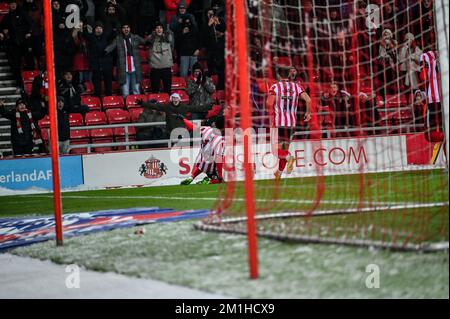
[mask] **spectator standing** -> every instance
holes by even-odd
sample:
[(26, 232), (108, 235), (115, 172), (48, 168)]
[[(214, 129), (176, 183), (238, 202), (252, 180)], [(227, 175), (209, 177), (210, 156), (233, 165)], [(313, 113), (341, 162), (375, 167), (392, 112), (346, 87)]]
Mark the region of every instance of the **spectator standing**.
[(208, 71), (210, 75), (217, 74), (219, 78), (218, 85), (218, 89), (224, 89), (224, 81), (225, 59), (224, 52), (225, 54), (225, 30), (226, 32), (225, 20), (219, 17), (215, 11), (216, 10), (212, 10), (213, 14), (209, 19), (207, 23), (202, 32), (204, 45), (207, 50), (207, 55)]
[[(214, 102), (212, 96), (216, 89), (214, 84), (211, 78), (206, 76), (203, 71), (199, 63), (196, 63), (193, 67), (193, 72), (192, 77), (187, 80), (187, 92), (189, 96), (191, 105), (200, 105), (213, 104)], [(191, 119), (193, 120), (204, 119), (206, 115), (206, 112), (196, 112), (191, 114)]]
[(151, 73), (150, 73), (152, 93), (159, 93), (160, 89), (160, 82), (163, 81), (163, 92), (164, 92), (170, 95), (172, 82), (172, 75), (171, 70), (173, 63), (172, 51), (174, 48), (174, 34), (169, 30), (164, 31), (164, 27), (161, 22), (157, 22), (153, 31), (149, 39)]
[(391, 30), (385, 29), (382, 33), (382, 37), (380, 43), (379, 54), (378, 58), (380, 67), (379, 78), (381, 84), (383, 84), (381, 88), (381, 93), (384, 97), (387, 94), (391, 94), (395, 92), (394, 85), (396, 84), (397, 74), (397, 64), (398, 60), (397, 51), (397, 41), (393, 38), (393, 34)]
[(23, 82), (21, 76), (22, 66), (21, 68), (22, 57), (25, 57), (26, 63), (25, 69), (33, 69), (33, 60), (31, 52), (31, 45), (30, 40), (32, 32), (32, 23), (30, 19), (18, 6), (17, 1), (13, 0), (9, 0), (9, 12), (6, 14), (1, 22), (0, 27), (1, 32), (0, 39), (6, 42), (7, 54), (13, 74), (15, 75), (16, 81), (19, 87), (23, 89)]
[(330, 85), (329, 89), (322, 94), (321, 99), (321, 105), (323, 106), (328, 105), (333, 114), (334, 128), (340, 131), (331, 137), (350, 137), (352, 133), (345, 131), (355, 126), (354, 125), (354, 114), (351, 103), (351, 95), (347, 92), (341, 89), (337, 83), (333, 82)]
[(138, 28), (138, 34), (143, 37), (148, 35), (152, 31), (152, 27), (155, 23), (157, 19), (157, 11), (155, 5), (155, 0), (139, 0), (139, 8), (138, 13), (139, 11)]
[(175, 34), (181, 31), (181, 27), (186, 24), (187, 24), (191, 25), (193, 29), (198, 30), (198, 26), (195, 17), (191, 14), (187, 12), (187, 6), (185, 2), (184, 1), (180, 1), (177, 7), (177, 10), (176, 15), (173, 16), (170, 21), (170, 30)]
[(423, 52), (417, 45), (413, 34), (408, 32), (405, 36), (405, 42), (400, 49), (399, 58), (400, 70), (404, 79), (404, 84), (407, 89), (406, 91), (407, 97), (408, 97), (419, 88), (419, 71), (420, 67), (419, 60)]
[(144, 39), (137, 35), (131, 33), (130, 25), (127, 22), (122, 25), (122, 31), (105, 50), (106, 55), (110, 53), (115, 49), (117, 49), (118, 81), (121, 86), (122, 95), (125, 99), (130, 93), (131, 88), (131, 94), (140, 94), (140, 82), (142, 78), (142, 74), (141, 59), (139, 53), (139, 45), (146, 43)]
[(125, 20), (126, 12), (123, 7), (118, 4), (114, 1), (112, 2), (108, 1), (105, 7), (100, 14), (100, 19), (104, 25), (104, 30), (105, 34), (110, 34), (114, 33), (116, 35), (120, 35), (122, 22)]
[(17, 99), (15, 109), (10, 110), (6, 110), (3, 101), (0, 101), (0, 114), (11, 121), (11, 142), (14, 156), (18, 156), (32, 154), (34, 148), (38, 148), (43, 145), (37, 121), (45, 116), (43, 111), (39, 110), (32, 112), (26, 103), (24, 99)]
[(80, 21), (80, 25), (72, 29), (72, 34), (76, 47), (76, 51), (74, 56), (73, 65), (73, 71), (78, 73), (78, 79), (80, 83), (86, 82), (91, 80), (91, 73), (89, 67), (89, 61), (88, 56), (86, 39), (83, 35), (83, 23)]
[(199, 35), (196, 29), (190, 24), (185, 24), (178, 33), (176, 42), (177, 44), (177, 51), (180, 56), (180, 77), (186, 78), (192, 69), (191, 69), (197, 62), (197, 58), (200, 52), (201, 47), (199, 39)]
[(94, 94), (100, 98), (102, 91), (102, 80), (104, 81), (105, 91), (105, 95), (108, 96), (112, 95), (113, 60), (112, 54), (105, 54), (105, 50), (112, 39), (113, 34), (105, 34), (103, 30), (103, 23), (99, 21), (95, 23), (94, 30), (88, 25), (86, 29), (85, 36), (87, 42), (89, 57), (89, 65), (92, 72), (92, 79), (94, 87)]
[(57, 100), (58, 135), (59, 145), (59, 154), (69, 154), (70, 138), (70, 113), (68, 108), (65, 104), (64, 97), (58, 95)]
[(34, 59), (33, 63), (34, 69), (41, 69), (41, 58), (43, 55), (43, 49), (44, 37), (42, 25), (43, 25), (43, 15), (42, 2), (39, 0), (26, 0), (23, 5), (23, 10), (28, 16), (32, 23), (31, 31), (31, 35), (30, 42), (32, 50), (32, 55)]
[(191, 1), (189, 0), (164, 0), (165, 12), (165, 17), (166, 23), (170, 23), (173, 16), (176, 15), (179, 4), (183, 1), (186, 6), (190, 6), (189, 5)]

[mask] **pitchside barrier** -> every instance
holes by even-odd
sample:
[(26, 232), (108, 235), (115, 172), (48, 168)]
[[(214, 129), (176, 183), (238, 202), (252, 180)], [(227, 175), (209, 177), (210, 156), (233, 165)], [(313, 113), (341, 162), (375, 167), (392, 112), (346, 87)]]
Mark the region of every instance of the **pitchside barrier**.
[[(429, 143), (423, 133), (386, 136), (358, 138), (323, 139), (319, 144), (313, 140), (296, 141), (291, 144), (290, 151), (295, 158), (293, 172), (288, 177), (316, 176), (319, 168), (324, 176), (379, 172), (381, 167), (385, 171), (399, 171), (436, 168), (445, 168), (444, 152), (442, 143)], [(199, 148), (189, 146), (181, 147), (177, 146), (169, 149), (153, 149), (64, 156), (60, 156), (61, 170), (61, 184), (63, 189), (77, 188), (82, 189), (123, 187), (132, 186), (150, 186), (177, 185), (184, 179), (190, 176)], [(50, 157), (0, 160), (0, 194), (9, 190), (52, 190), (51, 169)], [(274, 170), (278, 167), (269, 143), (254, 143), (253, 148), (256, 168), (255, 179), (272, 179)], [(234, 149), (234, 164), (232, 160), (224, 167), (235, 166), (237, 172), (233, 175), (236, 180), (244, 180), (243, 163), (243, 149), (238, 144)], [(225, 178), (229, 179), (231, 175), (225, 174)]]

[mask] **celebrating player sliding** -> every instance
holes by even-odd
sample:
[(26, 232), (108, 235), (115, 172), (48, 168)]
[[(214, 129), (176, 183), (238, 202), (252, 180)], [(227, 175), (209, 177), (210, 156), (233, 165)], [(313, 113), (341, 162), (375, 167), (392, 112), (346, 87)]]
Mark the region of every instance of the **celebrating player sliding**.
[(289, 154), (289, 145), (297, 123), (297, 108), (301, 97), (306, 103), (306, 110), (303, 121), (308, 122), (311, 118), (311, 100), (309, 96), (298, 83), (289, 80), (289, 68), (279, 68), (280, 81), (272, 85), (269, 92), (269, 96), (267, 100), (267, 106), (271, 115), (271, 128), (277, 128), (278, 132), (277, 156), (279, 161), (278, 166), (278, 170), (275, 174), (275, 179), (280, 179), (283, 171), (288, 163), (287, 173), (290, 174), (293, 168), (293, 162), (294, 158)]

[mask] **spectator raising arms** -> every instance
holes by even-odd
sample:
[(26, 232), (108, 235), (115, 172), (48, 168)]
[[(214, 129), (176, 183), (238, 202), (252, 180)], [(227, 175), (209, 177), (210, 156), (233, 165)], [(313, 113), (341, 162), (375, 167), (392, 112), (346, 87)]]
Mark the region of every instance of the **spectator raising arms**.
[(141, 59), (139, 53), (139, 45), (147, 43), (144, 39), (137, 35), (131, 33), (131, 29), (129, 23), (122, 23), (122, 33), (116, 37), (113, 41), (105, 50), (105, 54), (108, 54), (117, 49), (118, 82), (121, 86), (122, 95), (125, 99), (130, 93), (130, 87), (131, 89), (131, 94), (139, 94), (140, 90), (139, 88), (142, 77)]
[(156, 22), (154, 30), (149, 39), (150, 47), (151, 83), (152, 93), (159, 93), (161, 79), (164, 87), (163, 93), (164, 92), (170, 95), (171, 92), (172, 78), (171, 68), (173, 64), (172, 50), (174, 49), (174, 38), (173, 33), (169, 30), (164, 31), (164, 25), (160, 22)]
[(14, 156), (16, 156), (32, 154), (34, 147), (38, 148), (43, 145), (37, 121), (43, 118), (45, 114), (40, 110), (31, 112), (24, 99), (17, 99), (15, 109), (10, 110), (6, 110), (3, 101), (0, 101), (0, 114), (11, 121), (11, 142)]
[(187, 78), (188, 74), (191, 69), (197, 62), (197, 58), (200, 52), (201, 47), (199, 39), (199, 35), (196, 29), (190, 24), (184, 24), (181, 29), (177, 36), (177, 51), (180, 57), (180, 77)]
[(115, 33), (105, 34), (102, 21), (96, 21), (94, 28), (94, 33), (90, 26), (87, 26), (85, 36), (89, 54), (89, 65), (92, 72), (92, 79), (94, 87), (94, 94), (100, 98), (102, 91), (102, 80), (104, 81), (105, 89), (105, 95), (108, 96), (112, 95), (113, 60), (112, 54), (105, 54), (105, 50), (112, 39), (111, 38)]

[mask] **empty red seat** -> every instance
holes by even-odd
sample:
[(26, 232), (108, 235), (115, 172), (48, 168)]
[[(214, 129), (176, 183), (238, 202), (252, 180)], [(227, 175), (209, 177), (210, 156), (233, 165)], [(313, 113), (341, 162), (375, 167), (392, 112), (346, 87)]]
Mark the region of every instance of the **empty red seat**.
[(102, 125), (107, 124), (107, 119), (105, 113), (100, 111), (91, 111), (93, 112), (88, 112), (85, 116), (85, 123), (87, 126), (98, 125)]
[(90, 95), (94, 94), (94, 87), (92, 82), (85, 82), (83, 83), (85, 90), (80, 94), (83, 95)]
[(22, 71), (22, 78), (24, 83), (32, 83), (35, 77), (41, 74), (39, 70), (33, 70), (31, 71)]
[(180, 77), (172, 77), (172, 84), (171, 89), (174, 90), (185, 90), (186, 88), (186, 82), (184, 78)]
[(147, 99), (148, 101), (153, 100), (157, 100), (157, 103), (166, 104), (167, 104), (170, 102), (169, 99), (169, 95), (166, 93), (157, 93), (159, 94), (153, 93), (155, 94), (149, 94), (147, 95)]
[[(86, 132), (87, 136), (87, 138), (73, 139), (72, 141), (72, 134), (71, 136), (70, 145), (77, 145), (88, 144), (90, 143), (89, 136), (87, 130), (82, 130)], [(86, 148), (71, 148), (70, 150), (70, 154), (86, 154), (88, 153), (88, 149)]]
[(82, 129), (78, 130), (70, 130), (70, 139), (73, 140), (79, 140), (84, 139), (82, 140), (87, 140), (86, 143), (88, 143), (90, 135), (89, 134), (89, 130), (85, 129)]
[(83, 126), (84, 124), (83, 116), (79, 113), (73, 113), (69, 114), (69, 122), (70, 126)]
[(122, 109), (108, 109), (107, 111), (106, 109), (106, 114), (109, 124), (125, 123), (129, 123), (130, 121), (130, 113)]
[[(113, 134), (115, 137), (120, 136), (125, 136), (125, 127), (121, 127), (117, 128), (114, 128), (113, 130)], [(129, 126), (128, 129), (128, 135), (129, 137), (134, 136), (136, 135), (136, 131), (135, 127), (131, 126)]]
[(0, 15), (4, 15), (8, 14), (9, 10), (9, 4), (6, 2), (1, 2), (0, 5)]
[(122, 96), (106, 96), (102, 98), (103, 110), (105, 110), (113, 108), (124, 108), (124, 102)]
[[(97, 152), (97, 153), (113, 151), (113, 147), (111, 146), (102, 146), (100, 147), (93, 147), (92, 150), (93, 152)], [(92, 144), (109, 143), (113, 143), (113, 138), (111, 137), (112, 138), (100, 139), (94, 139), (92, 142)]]
[(137, 122), (141, 113), (143, 112), (143, 108), (139, 107), (140, 108), (133, 108), (129, 109), (129, 111), (131, 122)]
[(101, 102), (100, 98), (96, 97), (88, 96), (81, 96), (81, 104), (83, 105), (87, 105), (91, 111), (97, 110), (98, 111), (102, 110), (101, 109)]
[(50, 127), (50, 120), (49, 115), (45, 115), (45, 117), (38, 121), (38, 124), (41, 129), (43, 128), (47, 128)]
[(128, 95), (126, 99), (126, 106), (128, 109), (138, 107), (140, 107), (139, 103), (138, 105), (137, 102), (138, 100), (147, 101), (147, 96), (143, 94), (139, 95)]
[(113, 135), (113, 130), (109, 128), (103, 128), (99, 129), (91, 129), (89, 133), (91, 138), (93, 139), (108, 138), (112, 137)]

